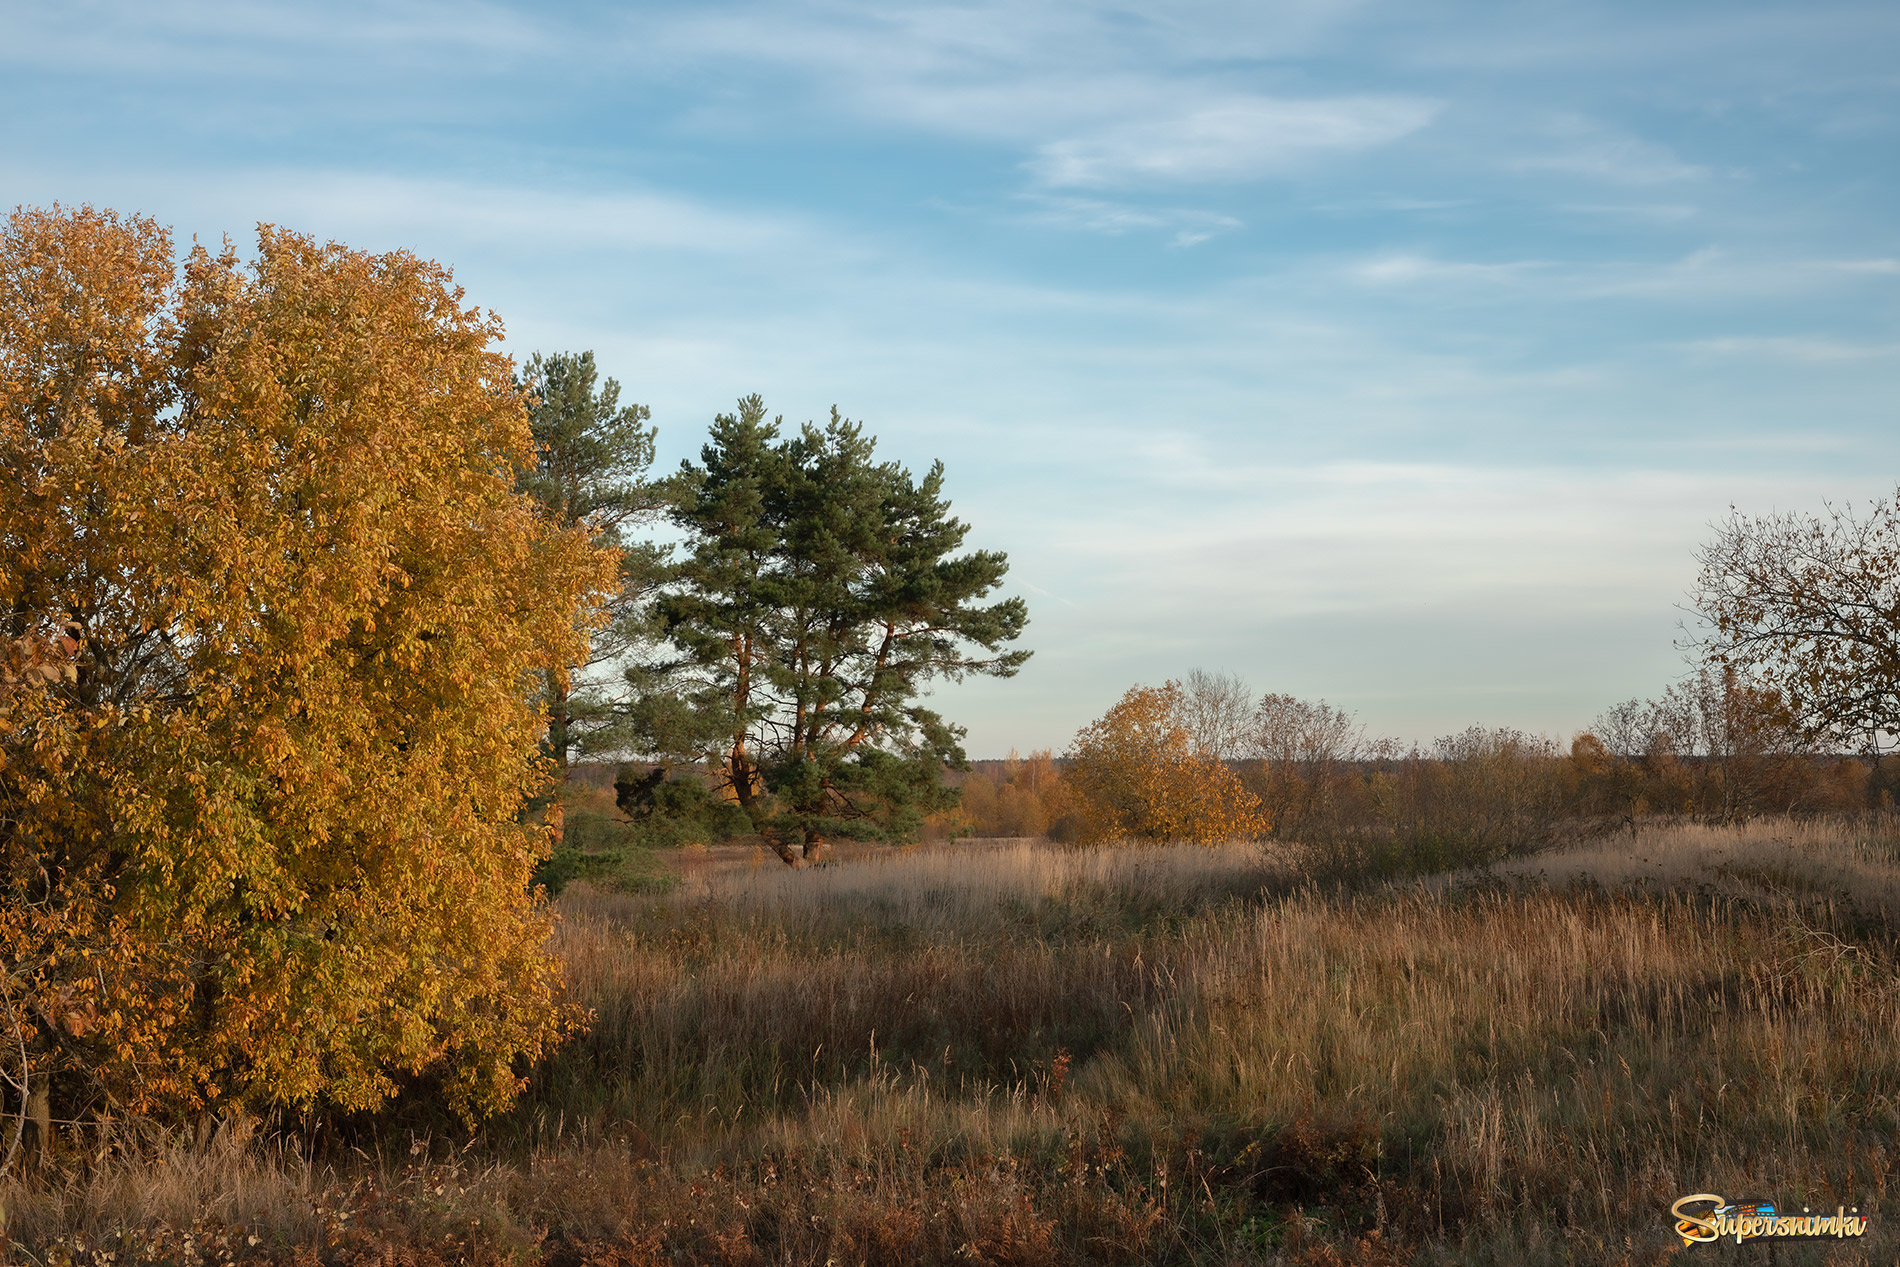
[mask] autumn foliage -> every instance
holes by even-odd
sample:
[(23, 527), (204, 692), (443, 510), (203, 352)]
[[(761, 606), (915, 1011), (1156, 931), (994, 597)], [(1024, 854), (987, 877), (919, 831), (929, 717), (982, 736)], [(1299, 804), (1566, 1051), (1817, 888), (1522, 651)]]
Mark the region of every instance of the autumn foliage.
[(1068, 787), (1051, 751), (1044, 749), (1023, 757), (1013, 751), (999, 770), (973, 770), (961, 783), (959, 803), (946, 825), (986, 836), (1041, 837), (1067, 841), (1075, 835), (1074, 807)]
[[(531, 677), (538, 668), (577, 662), (586, 644), (576, 613), (611, 585), (614, 562), (576, 530), (554, 529), (514, 487), (514, 471), (531, 457), (527, 415), (492, 316), (467, 307), (444, 269), (406, 254), (368, 255), (263, 226), (253, 261), (194, 247), (180, 267), (169, 234), (150, 220), (62, 209), (16, 212), (0, 237), (0, 610), (9, 664), (0, 668), (0, 979), (38, 1079), (49, 1077), (57, 1116), (165, 1114), (222, 1103), (375, 1106), (413, 1076), (435, 1076), (471, 1112), (506, 1104), (516, 1090), (516, 1060), (541, 1052), (566, 1024), (545, 914), (526, 883), (547, 831), (515, 821), (523, 799), (543, 781)], [(33, 670), (66, 621), (78, 635), (69, 674)]]
[(1205, 843), (1263, 834), (1269, 826), (1259, 802), (1224, 762), (1197, 743), (1187, 715), (1187, 693), (1172, 680), (1160, 687), (1134, 686), (1103, 716), (1081, 730), (1073, 742), (1066, 779), (1077, 809), (1080, 839), (1085, 843), (1125, 838)]

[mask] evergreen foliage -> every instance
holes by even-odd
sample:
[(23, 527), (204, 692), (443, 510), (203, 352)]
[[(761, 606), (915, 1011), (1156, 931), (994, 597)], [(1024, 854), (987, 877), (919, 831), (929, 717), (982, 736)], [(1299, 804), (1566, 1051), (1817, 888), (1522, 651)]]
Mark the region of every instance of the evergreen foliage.
[(547, 749), (564, 771), (572, 750), (598, 735), (610, 746), (618, 737), (615, 711), (598, 688), (575, 681), (575, 671), (629, 654), (651, 635), (646, 599), (665, 576), (665, 550), (654, 543), (629, 539), (626, 529), (657, 517), (664, 505), (663, 490), (644, 477), (654, 456), (655, 432), (647, 405), (619, 403), (620, 385), (611, 377), (600, 383), (593, 352), (536, 354), (526, 366), (519, 385), (529, 396), (535, 460), (518, 474), (518, 487), (538, 502), (557, 526), (592, 532), (596, 549), (617, 555), (619, 582), (587, 623), (594, 633), (580, 662), (552, 667), (545, 674), (545, 704), (548, 717)]
[(969, 528), (949, 514), (940, 463), (919, 481), (900, 465), (875, 461), (873, 439), (834, 409), (829, 424), (785, 436), (756, 395), (716, 419), (699, 464), (682, 464), (673, 521), (690, 536), (672, 591), (656, 605), (668, 635), (682, 653), (683, 706), (660, 718), (672, 732), (655, 750), (708, 759), (717, 783), (789, 862), (816, 858), (830, 836), (898, 840), (911, 838), (925, 815), (953, 803), (941, 771), (962, 765), (961, 730), (919, 702), (931, 682), (975, 674), (1011, 676), (1030, 653), (1003, 649), (1021, 635), (1028, 613), (1018, 597), (984, 604), (1007, 570), (1005, 555), (985, 550), (958, 554)]

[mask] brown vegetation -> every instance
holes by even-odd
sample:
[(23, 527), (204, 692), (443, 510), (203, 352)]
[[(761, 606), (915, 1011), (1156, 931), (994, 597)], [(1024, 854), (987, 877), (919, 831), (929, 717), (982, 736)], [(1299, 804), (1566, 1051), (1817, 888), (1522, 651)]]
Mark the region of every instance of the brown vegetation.
[(559, 941), (594, 1028), (540, 1068), (518, 1114), (485, 1139), (454, 1147), (390, 1127), (367, 1161), (226, 1135), (99, 1163), (63, 1181), (14, 1185), (2, 1195), (15, 1241), (43, 1259), (91, 1245), (305, 1261), (789, 1262), (1648, 1263), (1667, 1256), (1669, 1201), (1698, 1190), (1873, 1212), (1870, 1239), (1825, 1261), (1889, 1261), (1900, 1239), (1883, 1215), (1899, 1125), (1889, 1091), (1900, 1071), (1889, 1037), (1900, 1020), (1894, 839), (1850, 824), (1759, 823), (1743, 828), (1658, 827), (1493, 870), (1329, 894), (1299, 887), (1302, 858), (1246, 845), (1077, 851), (1030, 845), (902, 851), (848, 867), (730, 871), (668, 900), (572, 891)]
[(1080, 734), (1063, 760), (1045, 753), (981, 765), (963, 779), (961, 806), (936, 820), (943, 835), (1180, 839), (1261, 836), (1306, 847), (1312, 865), (1329, 874), (1422, 872), (1495, 861), (1662, 816), (1728, 823), (1764, 814), (1852, 814), (1893, 804), (1888, 772), (1866, 759), (1816, 751), (1802, 740), (1775, 696), (1704, 668), (1652, 701), (1632, 700), (1609, 710), (1564, 750), (1545, 738), (1510, 729), (1474, 727), (1409, 751), (1393, 740), (1370, 738), (1352, 716), (1326, 703), (1270, 693), (1245, 708), (1246, 687), (1230, 675), (1195, 674), (1160, 688), (1138, 687)]

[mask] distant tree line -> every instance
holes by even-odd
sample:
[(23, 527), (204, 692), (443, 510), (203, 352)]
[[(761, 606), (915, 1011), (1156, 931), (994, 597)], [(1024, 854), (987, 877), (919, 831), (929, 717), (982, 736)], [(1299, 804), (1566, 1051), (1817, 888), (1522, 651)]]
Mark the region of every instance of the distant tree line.
[(1865, 512), (1830, 506), (1824, 515), (1731, 515), (1702, 552), (1693, 600), (1700, 624), (1689, 645), (1691, 670), (1656, 699), (1617, 703), (1561, 751), (1554, 741), (1509, 729), (1474, 727), (1421, 748), (1370, 738), (1352, 716), (1328, 704), (1269, 693), (1255, 700), (1239, 678), (1200, 671), (1159, 688), (1137, 687), (1079, 734), (1060, 763), (1045, 752), (972, 777), (951, 830), (1015, 834), (1032, 828), (1073, 840), (1271, 837), (1301, 841), (1331, 864), (1427, 869), (1531, 852), (1567, 835), (1626, 825), (1648, 815), (1683, 815), (1725, 823), (1759, 814), (1890, 812), (1900, 783), (1887, 757), (1900, 742), (1900, 504), (1878, 500)]
[(1278, 839), (1309, 846), (1324, 867), (1422, 870), (1525, 855), (1569, 837), (1614, 830), (1654, 815), (1728, 822), (1767, 813), (1852, 813), (1894, 805), (1885, 767), (1867, 756), (1817, 745), (1771, 691), (1742, 684), (1733, 671), (1704, 663), (1653, 700), (1628, 700), (1605, 711), (1564, 749), (1551, 739), (1508, 728), (1473, 727), (1422, 746), (1371, 736), (1353, 715), (1330, 704), (1271, 692), (1257, 697), (1233, 674), (1198, 671), (1158, 688), (1135, 687), (1058, 756), (1047, 751), (981, 767), (962, 780), (960, 807), (938, 824), (943, 834), (1040, 835), (1081, 843), (1107, 839), (1165, 840)]

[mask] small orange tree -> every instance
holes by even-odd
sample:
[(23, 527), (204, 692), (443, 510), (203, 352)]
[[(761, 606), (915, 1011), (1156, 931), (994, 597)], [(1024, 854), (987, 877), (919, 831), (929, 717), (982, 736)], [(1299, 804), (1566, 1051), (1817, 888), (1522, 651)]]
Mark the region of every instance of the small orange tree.
[(1217, 757), (1196, 748), (1186, 711), (1187, 698), (1179, 683), (1171, 680), (1161, 687), (1134, 686), (1107, 713), (1078, 732), (1069, 754), (1071, 764), (1064, 777), (1079, 813), (1081, 842), (1092, 843), (1121, 838), (1208, 843), (1263, 834), (1270, 826), (1257, 798), (1245, 789), (1232, 769)]
[[(149, 220), (58, 208), (15, 212), (0, 235), (0, 621), (0, 898), (0, 984), (24, 1025), (36, 1078), (49, 1078), (58, 1115), (180, 1112), (213, 1104), (374, 1106), (414, 1075), (440, 1076), (464, 1112), (492, 1111), (516, 1092), (515, 1062), (543, 1050), (568, 1024), (543, 909), (527, 883), (547, 830), (515, 821), (523, 800), (545, 780), (533, 675), (582, 657), (586, 632), (577, 614), (612, 588), (615, 560), (543, 518), (513, 480), (533, 454), (526, 411), (492, 315), (465, 308), (445, 269), (406, 254), (368, 255), (263, 226), (254, 262), (194, 248), (179, 268), (168, 233)], [(60, 628), (77, 637), (70, 673), (42, 667)]]

